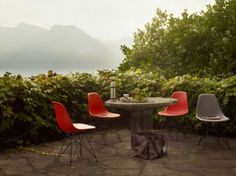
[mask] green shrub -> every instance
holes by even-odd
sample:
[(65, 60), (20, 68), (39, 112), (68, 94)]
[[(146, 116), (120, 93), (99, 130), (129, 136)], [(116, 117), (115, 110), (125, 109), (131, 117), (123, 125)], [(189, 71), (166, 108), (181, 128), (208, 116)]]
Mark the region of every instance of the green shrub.
[[(236, 102), (236, 75), (224, 79), (214, 78), (200, 78), (195, 76), (187, 75), (166, 80), (159, 72), (152, 72), (142, 69), (131, 69), (127, 72), (107, 71), (99, 71), (97, 76), (85, 73), (77, 73), (64, 76), (49, 71), (47, 75), (43, 74), (26, 78), (19, 75), (11, 75), (9, 72), (0, 78), (0, 136), (1, 140), (0, 147), (11, 145), (20, 145), (24, 144), (37, 143), (61, 137), (63, 133), (58, 130), (53, 109), (51, 103), (52, 100), (62, 102), (66, 107), (73, 120), (88, 123), (94, 120), (88, 115), (87, 108), (87, 93), (95, 91), (101, 94), (104, 101), (109, 99), (111, 75), (115, 77), (117, 93), (117, 97), (121, 97), (125, 93), (130, 93), (136, 89), (143, 90), (146, 96), (161, 96), (168, 97), (176, 90), (182, 90), (188, 92), (189, 110), (189, 114), (186, 116), (189, 120), (187, 125), (194, 131), (203, 131), (202, 123), (195, 118), (195, 111), (198, 95), (202, 93), (214, 93), (218, 98), (223, 111), (230, 119), (229, 123), (225, 123), (224, 132), (231, 136), (236, 134), (236, 110), (235, 106)], [(125, 125), (129, 125), (128, 112), (121, 112), (126, 117), (122, 119)], [(119, 126), (121, 123), (117, 123)]]
[(20, 76), (15, 76), (10, 74), (6, 74), (2, 77), (0, 77), (0, 131), (1, 145), (25, 144), (42, 142), (43, 141), (52, 139), (58, 136), (62, 133), (58, 129), (56, 124), (53, 110), (51, 105), (51, 101), (60, 101), (65, 105), (74, 121), (78, 121), (78, 117), (81, 122), (86, 122), (90, 120), (87, 111), (87, 93), (91, 91), (95, 91), (99, 86), (95, 77), (90, 74), (76, 74), (64, 76), (49, 72), (49, 75), (40, 75), (28, 78), (24, 78)]
[[(192, 130), (203, 130), (203, 123), (196, 119), (196, 107), (198, 95), (204, 93), (211, 93), (215, 94), (218, 99), (223, 112), (226, 116), (230, 117), (229, 123), (224, 123), (224, 132), (231, 135), (236, 135), (236, 110), (235, 106), (236, 100), (236, 75), (230, 77), (226, 79), (212, 78), (200, 78), (195, 76), (187, 75), (183, 75), (185, 76), (177, 77), (170, 79), (163, 85), (162, 90), (163, 96), (170, 96), (173, 91), (180, 90), (186, 91), (188, 94), (189, 109), (189, 113), (186, 117), (190, 118), (190, 122), (189, 126), (191, 126)], [(213, 131), (214, 133), (217, 131)]]

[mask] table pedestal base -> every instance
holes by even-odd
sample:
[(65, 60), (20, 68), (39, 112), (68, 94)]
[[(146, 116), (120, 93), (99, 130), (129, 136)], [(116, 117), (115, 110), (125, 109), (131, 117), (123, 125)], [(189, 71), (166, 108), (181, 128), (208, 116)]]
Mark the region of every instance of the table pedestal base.
[[(146, 110), (144, 111), (132, 111), (131, 114), (131, 137), (132, 139), (134, 133), (145, 131), (151, 131), (149, 130), (153, 129), (153, 119), (152, 121), (153, 110)], [(135, 141), (131, 139), (131, 147), (133, 148), (133, 141)]]

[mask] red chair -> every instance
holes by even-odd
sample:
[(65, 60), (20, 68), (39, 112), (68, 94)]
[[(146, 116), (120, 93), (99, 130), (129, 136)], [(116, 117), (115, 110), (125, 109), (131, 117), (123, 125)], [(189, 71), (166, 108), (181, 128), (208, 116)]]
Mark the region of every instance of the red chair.
[[(98, 93), (94, 92), (90, 92), (89, 94), (88, 92), (88, 108), (89, 114), (93, 117), (104, 120), (112, 119), (120, 117), (120, 114), (110, 112), (107, 110), (101, 97)], [(116, 135), (119, 140), (120, 142), (121, 140), (120, 136), (117, 130), (113, 130), (114, 134)], [(104, 140), (105, 145), (106, 143), (106, 133), (103, 133), (102, 136)]]
[[(183, 91), (175, 91), (171, 96), (171, 98), (174, 98), (178, 100), (179, 101), (175, 104), (167, 106), (164, 110), (158, 113), (159, 115), (164, 116), (168, 118), (172, 118), (182, 116), (187, 114), (188, 112), (188, 106), (187, 93)], [(177, 142), (178, 140), (178, 132), (177, 134)]]
[(53, 106), (55, 111), (56, 120), (59, 128), (64, 132), (70, 136), (71, 136), (70, 141), (66, 146), (65, 143), (66, 141), (64, 140), (61, 146), (60, 151), (56, 159), (59, 161), (60, 157), (66, 152), (69, 147), (70, 147), (70, 167), (71, 165), (72, 154), (73, 148), (73, 144), (79, 153), (82, 158), (82, 147), (84, 147), (95, 159), (97, 162), (97, 158), (93, 149), (91, 145), (90, 140), (88, 142), (90, 146), (90, 150), (82, 143), (83, 138), (81, 135), (77, 136), (74, 134), (80, 133), (78, 134), (82, 134), (86, 131), (95, 129), (96, 127), (94, 126), (81, 123), (73, 123), (66, 109), (60, 102), (52, 101)]

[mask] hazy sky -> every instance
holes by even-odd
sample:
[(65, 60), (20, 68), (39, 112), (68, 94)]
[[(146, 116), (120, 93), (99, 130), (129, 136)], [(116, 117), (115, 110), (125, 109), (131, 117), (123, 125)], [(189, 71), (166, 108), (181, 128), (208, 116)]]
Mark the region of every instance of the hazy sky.
[(157, 8), (168, 11), (168, 13), (172, 13), (176, 16), (180, 14), (184, 9), (188, 9), (189, 12), (198, 12), (206, 9), (206, 4), (213, 4), (215, 0), (0, 0), (0, 26), (14, 27), (21, 22), (23, 22), (49, 29), (55, 24), (74, 25), (96, 38), (110, 40), (119, 39), (128, 36), (132, 36), (135, 31), (139, 28), (143, 28), (146, 23), (151, 21), (155, 14)]

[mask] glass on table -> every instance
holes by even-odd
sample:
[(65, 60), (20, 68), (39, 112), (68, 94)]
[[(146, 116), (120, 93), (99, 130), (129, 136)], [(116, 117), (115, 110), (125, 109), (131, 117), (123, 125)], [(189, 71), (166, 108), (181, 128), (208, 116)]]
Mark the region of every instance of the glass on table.
[(123, 97), (128, 98), (129, 98), (129, 94), (123, 94)]

